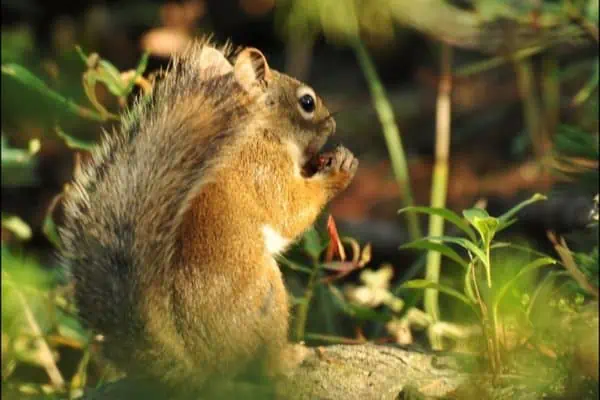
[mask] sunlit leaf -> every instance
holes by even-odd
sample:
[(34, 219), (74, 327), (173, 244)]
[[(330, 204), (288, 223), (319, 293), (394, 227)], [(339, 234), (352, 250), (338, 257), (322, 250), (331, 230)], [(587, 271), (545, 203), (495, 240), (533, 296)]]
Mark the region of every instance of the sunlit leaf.
[(483, 242), (485, 247), (489, 246), (496, 232), (499, 222), (496, 218), (490, 216), (485, 209), (478, 208), (472, 208), (463, 211), (463, 215), (478, 232)]
[(59, 104), (63, 106), (68, 110), (78, 116), (98, 121), (103, 121), (107, 120), (103, 116), (92, 110), (80, 106), (74, 103), (50, 88), (40, 79), (25, 68), (16, 64), (11, 63), (2, 65), (1, 69), (2, 73), (11, 77), (23, 84), (37, 91), (41, 94)]
[(473, 278), (472, 273), (473, 275), (474, 262), (470, 262), (467, 267), (464, 278), (464, 284), (465, 292), (468, 298), (473, 302), (477, 302), (477, 298), (473, 287)]
[(125, 90), (125, 95), (128, 95), (132, 90), (134, 86), (137, 79), (143, 75), (146, 70), (149, 58), (149, 52), (144, 52), (137, 67), (135, 71), (135, 75), (131, 78)]
[(3, 213), (2, 218), (2, 227), (9, 230), (17, 236), (21, 240), (29, 240), (32, 236), (32, 231), (28, 224), (24, 222), (21, 218), (15, 215), (5, 216)]
[(413, 206), (409, 207), (406, 207), (398, 211), (399, 214), (405, 212), (409, 211), (425, 213), (426, 214), (439, 216), (447, 220), (452, 223), (468, 235), (471, 240), (473, 241), (477, 240), (475, 234), (471, 227), (457, 214), (448, 209), (442, 208)]
[(438, 236), (436, 237), (427, 237), (428, 240), (444, 242), (453, 243), (458, 245), (469, 251), (471, 253), (485, 265), (483, 266), (489, 267), (489, 261), (486, 256), (484, 252), (472, 242), (466, 239), (446, 236)]
[(67, 147), (77, 150), (91, 151), (96, 144), (94, 142), (82, 140), (69, 135), (66, 133), (57, 125), (55, 127), (55, 131), (60, 138), (64, 140)]
[(312, 260), (317, 260), (325, 247), (322, 240), (320, 236), (315, 228), (312, 227), (304, 233), (302, 242), (304, 251), (314, 259)]
[(547, 199), (547, 197), (541, 194), (535, 193), (531, 198), (520, 203), (499, 217), (498, 218), (500, 221), (500, 229), (503, 229), (509, 222), (520, 210), (529, 205), (533, 203)]
[(277, 258), (278, 261), (293, 270), (296, 271), (308, 274), (312, 274), (312, 269), (310, 268), (295, 262), (281, 255), (280, 254)]
[(60, 195), (55, 196), (48, 208), (45, 215), (43, 223), (42, 230), (44, 234), (48, 239), (57, 249), (60, 248), (60, 240), (56, 226), (52, 217), (55, 208), (62, 198), (62, 194), (58, 194)]
[(544, 257), (535, 260), (525, 266), (511, 279), (505, 284), (501, 288), (495, 296), (493, 302), (493, 308), (495, 315), (497, 315), (500, 302), (507, 292), (512, 286), (519, 281), (522, 276), (528, 273), (545, 266), (553, 265), (557, 263), (557, 261), (553, 259), (548, 257)]
[(440, 243), (433, 242), (425, 238), (426, 239), (419, 239), (415, 241), (411, 242), (400, 247), (400, 249), (421, 249), (438, 252), (454, 261), (460, 265), (464, 268), (467, 268), (467, 262), (455, 251), (450, 247), (444, 244)]
[(108, 89), (113, 95), (117, 96), (121, 96), (125, 95), (125, 91), (126, 87), (121, 77), (121, 73), (113, 64), (106, 60), (102, 59), (99, 63), (99, 67), (97, 70), (97, 79), (105, 84)]
[(485, 209), (477, 208), (470, 208), (472, 209), (467, 209), (463, 211), (463, 216), (471, 223), (473, 223), (473, 219), (477, 217), (481, 219), (485, 218), (489, 218), (490, 216)]

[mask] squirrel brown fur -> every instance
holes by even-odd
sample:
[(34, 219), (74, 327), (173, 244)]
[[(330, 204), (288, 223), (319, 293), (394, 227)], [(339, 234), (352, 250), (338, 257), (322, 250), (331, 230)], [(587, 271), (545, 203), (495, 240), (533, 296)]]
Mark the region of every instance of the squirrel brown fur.
[(196, 41), (174, 61), (149, 98), (137, 100), (131, 111), (123, 116), (120, 130), (107, 134), (89, 162), (80, 169), (64, 196), (64, 221), (59, 230), (62, 243), (62, 255), (74, 279), (76, 301), (83, 321), (105, 337), (104, 351), (107, 357), (129, 374), (156, 378), (171, 386), (188, 385), (200, 387), (211, 379), (232, 376), (254, 361), (259, 360), (269, 375), (275, 375), (297, 365), (303, 357), (302, 348), (288, 342), (288, 299), (281, 273), (274, 258), (311, 226), (328, 201), (347, 186), (353, 177), (359, 163), (344, 146), (322, 156), (315, 173), (307, 176), (306, 169), (335, 130), (335, 119), (310, 87), (286, 75), (270, 69), (263, 54), (255, 48), (215, 47), (209, 40)]

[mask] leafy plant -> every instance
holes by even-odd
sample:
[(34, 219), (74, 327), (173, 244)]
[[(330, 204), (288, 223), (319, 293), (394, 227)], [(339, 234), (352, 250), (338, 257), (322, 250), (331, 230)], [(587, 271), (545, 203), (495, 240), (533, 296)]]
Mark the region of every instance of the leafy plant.
[[(434, 282), (420, 279), (406, 282), (400, 287), (407, 289), (434, 289), (451, 296), (465, 304), (474, 312), (481, 324), (485, 337), (491, 370), (495, 373), (499, 372), (501, 365), (499, 340), (497, 332), (499, 304), (510, 288), (525, 275), (542, 267), (556, 264), (555, 260), (549, 257), (540, 257), (523, 266), (514, 277), (497, 288), (493, 296), (489, 299), (484, 296), (479, 277), (483, 275), (487, 289), (493, 289), (491, 252), (500, 245), (494, 241), (496, 234), (505, 229), (516, 221), (515, 216), (521, 209), (532, 203), (546, 199), (541, 195), (537, 194), (498, 217), (492, 217), (482, 208), (474, 208), (463, 211), (464, 219), (448, 209), (421, 207), (413, 207), (412, 210), (432, 215), (440, 216), (452, 223), (464, 233), (467, 237), (439, 236), (431, 236), (411, 242), (400, 248), (407, 249), (423, 249), (440, 253), (463, 267), (464, 279), (463, 293), (453, 288)], [(457, 245), (467, 252), (468, 260), (461, 256), (449, 245)], [(409, 211), (403, 208), (400, 212)], [(429, 329), (435, 329), (434, 325)]]

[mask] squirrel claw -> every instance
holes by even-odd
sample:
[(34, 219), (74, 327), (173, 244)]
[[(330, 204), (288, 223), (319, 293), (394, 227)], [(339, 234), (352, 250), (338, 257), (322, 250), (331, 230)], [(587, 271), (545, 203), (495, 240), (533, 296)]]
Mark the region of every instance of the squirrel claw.
[(340, 145), (331, 153), (325, 156), (325, 162), (324, 160), (322, 171), (325, 172), (344, 172), (349, 174), (353, 176), (358, 166), (358, 159), (355, 158), (351, 151), (344, 147), (345, 146)]

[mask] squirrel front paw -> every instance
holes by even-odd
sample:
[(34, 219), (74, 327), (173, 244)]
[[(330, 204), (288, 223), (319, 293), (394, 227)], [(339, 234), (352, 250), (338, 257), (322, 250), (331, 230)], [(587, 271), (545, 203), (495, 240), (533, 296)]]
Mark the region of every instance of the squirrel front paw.
[(333, 152), (324, 154), (321, 156), (323, 160), (319, 173), (323, 174), (327, 180), (328, 186), (331, 190), (333, 195), (345, 189), (352, 180), (358, 167), (359, 161), (348, 149), (340, 145)]

